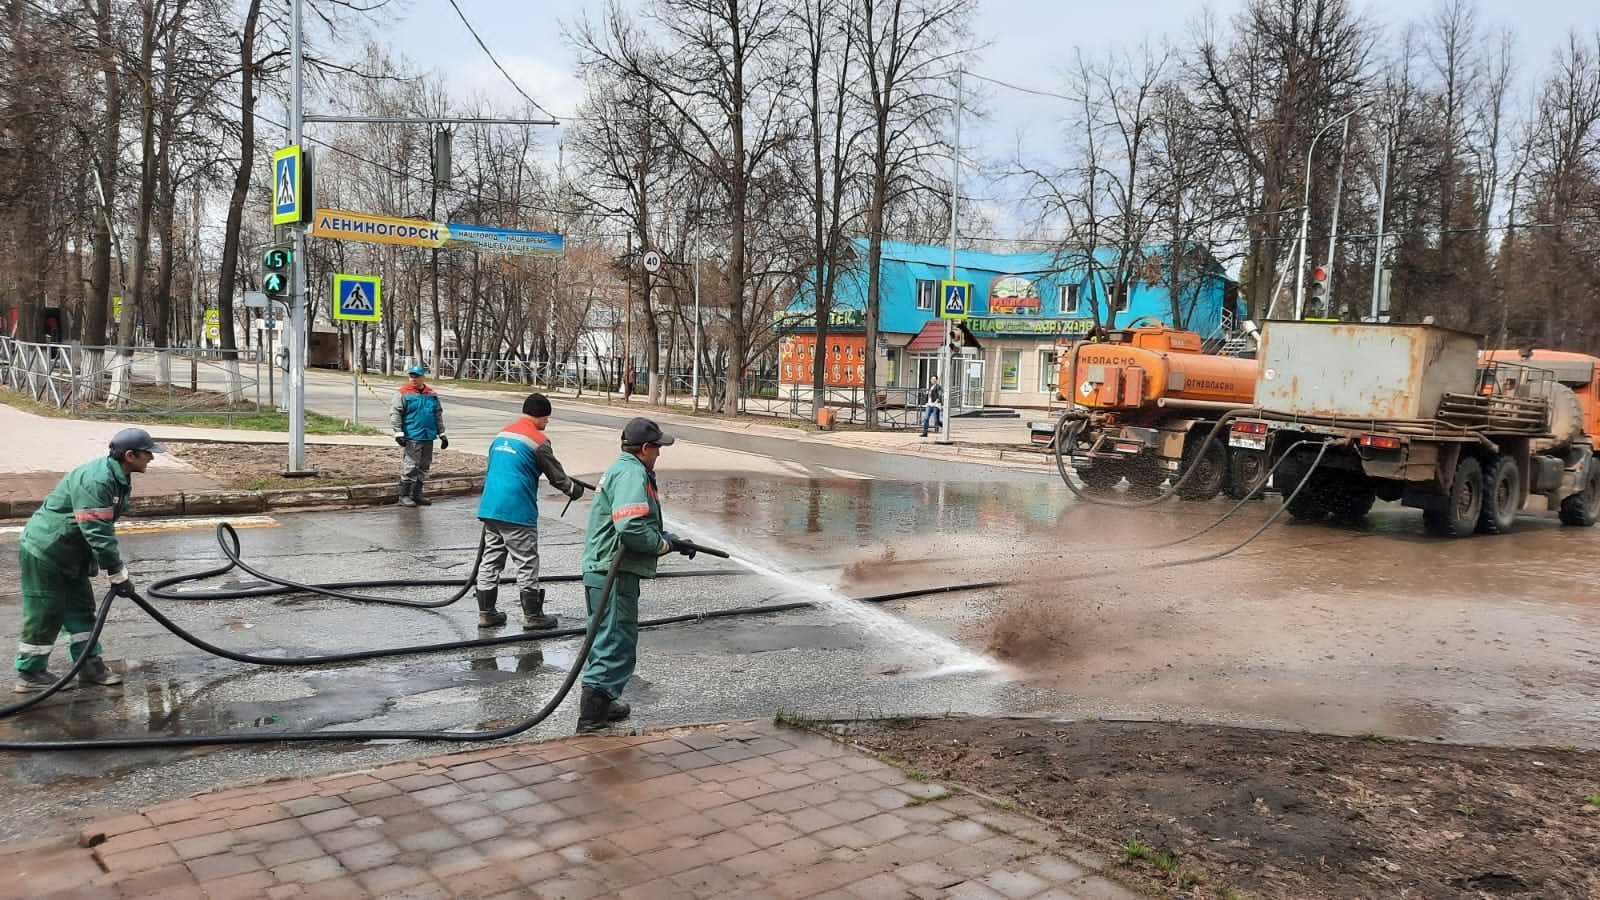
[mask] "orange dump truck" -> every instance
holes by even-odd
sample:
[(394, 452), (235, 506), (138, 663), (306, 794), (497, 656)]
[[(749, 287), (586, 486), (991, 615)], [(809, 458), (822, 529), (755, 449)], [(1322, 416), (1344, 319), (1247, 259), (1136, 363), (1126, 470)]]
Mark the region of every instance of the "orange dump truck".
[(1134, 494), (1153, 495), (1169, 476), (1175, 479), (1193, 464), (1202, 468), (1179, 486), (1184, 499), (1208, 499), (1224, 489), (1236, 495), (1232, 483), (1252, 484), (1252, 473), (1234, 472), (1224, 432), (1208, 443), (1214, 425), (1226, 412), (1251, 406), (1256, 378), (1255, 360), (1204, 353), (1200, 335), (1155, 323), (1112, 331), (1104, 342), (1080, 342), (1061, 358), (1058, 387), (1062, 396), (1073, 403), (1054, 432), (1063, 437), (1058, 452), (1070, 457), (1072, 467), (1089, 490), (1105, 492), (1126, 477)]

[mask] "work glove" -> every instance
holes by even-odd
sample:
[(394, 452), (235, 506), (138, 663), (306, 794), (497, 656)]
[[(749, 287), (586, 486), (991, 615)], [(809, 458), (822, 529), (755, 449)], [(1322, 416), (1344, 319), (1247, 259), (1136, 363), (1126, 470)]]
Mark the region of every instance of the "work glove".
[(571, 491), (568, 495), (570, 500), (575, 501), (579, 499), (584, 495), (585, 491), (584, 487), (581, 483), (573, 482)]
[(693, 544), (671, 533), (663, 533), (663, 540), (668, 546), (670, 551), (679, 553), (690, 559), (694, 558), (697, 551)]
[(407, 444), (407, 440), (403, 432), (394, 432), (393, 437), (397, 445), (403, 447)]
[(117, 596), (125, 598), (132, 599), (138, 596), (136, 589), (127, 569), (125, 568), (110, 576), (113, 593)]
[(449, 445), (449, 438), (442, 434), (439, 437), (440, 449), (448, 449)]

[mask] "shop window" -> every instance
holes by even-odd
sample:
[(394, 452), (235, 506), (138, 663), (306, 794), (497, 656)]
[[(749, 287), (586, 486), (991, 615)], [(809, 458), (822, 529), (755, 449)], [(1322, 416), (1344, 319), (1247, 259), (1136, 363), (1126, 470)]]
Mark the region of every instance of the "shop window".
[(1065, 315), (1079, 314), (1080, 294), (1080, 284), (1060, 284), (1058, 288), (1058, 314)]
[(1049, 395), (1053, 398), (1059, 375), (1058, 367), (1060, 358), (1060, 351), (1052, 349), (1039, 351), (1039, 390)]
[(1003, 350), (1000, 355), (1000, 382), (999, 386), (1002, 391), (1016, 392), (1020, 390), (1020, 350)]

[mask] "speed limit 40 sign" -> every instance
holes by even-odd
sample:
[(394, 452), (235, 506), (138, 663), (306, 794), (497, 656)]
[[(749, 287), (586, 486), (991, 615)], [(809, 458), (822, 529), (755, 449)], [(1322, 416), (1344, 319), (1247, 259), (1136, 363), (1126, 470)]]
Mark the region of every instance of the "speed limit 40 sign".
[(643, 254), (642, 261), (643, 266), (647, 272), (652, 273), (658, 272), (662, 265), (662, 258), (660, 252), (653, 250), (648, 250)]

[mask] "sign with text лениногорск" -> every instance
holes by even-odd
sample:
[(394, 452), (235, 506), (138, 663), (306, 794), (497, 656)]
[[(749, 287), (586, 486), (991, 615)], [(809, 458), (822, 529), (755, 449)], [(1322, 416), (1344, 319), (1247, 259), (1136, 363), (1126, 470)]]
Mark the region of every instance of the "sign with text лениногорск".
[(338, 210), (317, 209), (312, 221), (311, 234), (315, 237), (394, 244), (413, 247), (469, 249), (516, 255), (549, 256), (564, 252), (564, 238), (561, 234), (438, 222), (382, 216)]

